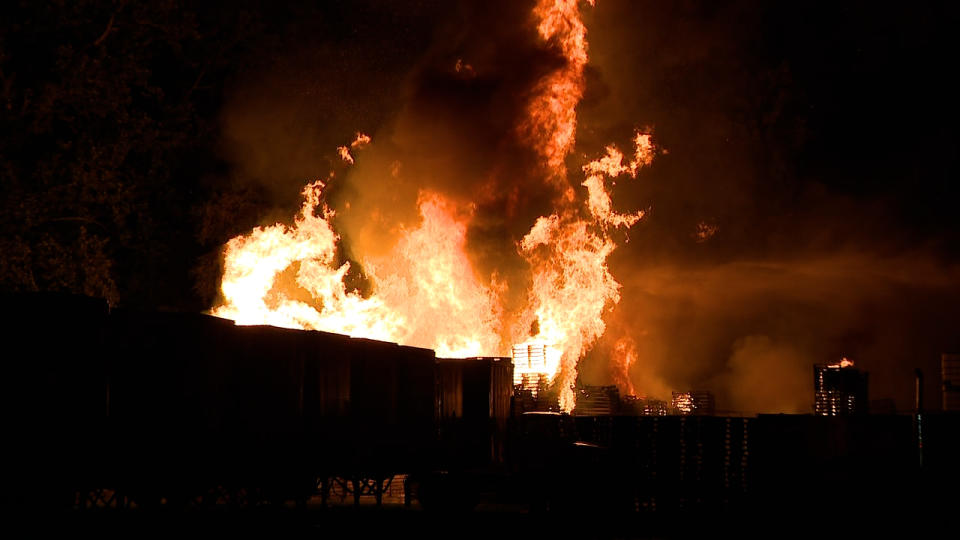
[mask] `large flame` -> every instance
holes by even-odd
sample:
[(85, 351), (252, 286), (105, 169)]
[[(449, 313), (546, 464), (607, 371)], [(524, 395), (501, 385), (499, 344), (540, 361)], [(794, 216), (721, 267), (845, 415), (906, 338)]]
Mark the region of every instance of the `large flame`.
[[(329, 223), (334, 213), (320, 202), (323, 183), (315, 182), (305, 187), (303, 207), (292, 228), (279, 224), (254, 230), (248, 235), (232, 239), (225, 248), (225, 270), (221, 286), (225, 302), (212, 311), (215, 315), (236, 320), (240, 324), (267, 324), (285, 327), (323, 330), (432, 348), (444, 356), (474, 356), (499, 350), (499, 307), (497, 291), (483, 285), (473, 275), (465, 250), (466, 226), (439, 195), (422, 193), (419, 203), (422, 222), (419, 227), (403, 232), (402, 238), (387, 257), (362, 262), (376, 289), (366, 298), (358, 290), (348, 290), (344, 281), (351, 264), (337, 264), (335, 255), (339, 238)], [(295, 287), (278, 282), (283, 272), (295, 271)], [(299, 291), (291, 289), (300, 289), (309, 295), (310, 302), (297, 299)]]
[(607, 155), (584, 166), (587, 178), (582, 184), (588, 188), (587, 208), (591, 219), (581, 217), (578, 213), (567, 211), (539, 218), (520, 244), (521, 251), (529, 262), (533, 273), (533, 282), (528, 301), (529, 309), (522, 321), (537, 330), (528, 343), (545, 344), (560, 352), (556, 371), (550, 375), (559, 381), (561, 409), (570, 410), (575, 406), (573, 387), (578, 361), (605, 331), (604, 312), (620, 301), (619, 284), (609, 271), (606, 260), (616, 247), (611, 235), (612, 229), (631, 226), (644, 216), (642, 211), (630, 214), (621, 214), (612, 210), (610, 197), (604, 185), (604, 176), (615, 177), (623, 173), (634, 175), (639, 168), (649, 163), (654, 150), (649, 135), (638, 133), (634, 141), (636, 158), (627, 165), (622, 164), (622, 154), (613, 146), (607, 148)]
[(637, 355), (635, 341), (629, 336), (623, 336), (614, 345), (611, 357), (611, 366), (613, 373), (615, 383), (623, 395), (630, 396), (636, 396), (636, 392), (635, 387), (630, 376), (630, 368), (637, 362)]
[[(552, 72), (538, 82), (527, 108), (527, 119), (520, 125), (521, 132), (530, 142), (540, 157), (547, 172), (548, 180), (562, 188), (566, 188), (566, 171), (564, 160), (574, 147), (577, 122), (575, 108), (584, 93), (584, 71), (588, 58), (587, 52), (586, 29), (580, 18), (577, 0), (539, 0), (533, 11), (539, 35), (545, 42), (559, 51), (566, 61), (562, 67)], [(573, 192), (568, 190), (564, 192), (571, 201)]]
[[(292, 226), (276, 225), (254, 229), (250, 234), (232, 239), (225, 248), (225, 270), (222, 283), (223, 303), (212, 312), (243, 324), (263, 324), (330, 331), (432, 348), (441, 356), (501, 355), (516, 343), (518, 350), (546, 350), (545, 361), (524, 369), (543, 375), (558, 387), (561, 407), (569, 412), (575, 405), (573, 388), (579, 360), (605, 331), (604, 315), (620, 300), (620, 286), (607, 267), (607, 259), (616, 247), (613, 234), (640, 221), (644, 212), (618, 213), (614, 209), (606, 181), (624, 174), (635, 177), (640, 168), (650, 164), (656, 151), (649, 134), (637, 132), (631, 160), (611, 145), (603, 156), (583, 167), (586, 199), (578, 206), (574, 189), (569, 185), (565, 161), (576, 140), (576, 107), (583, 94), (587, 50), (586, 33), (575, 0), (539, 0), (533, 13), (542, 42), (562, 55), (566, 62), (536, 84), (517, 132), (542, 163), (543, 180), (561, 193), (555, 213), (538, 218), (516, 247), (529, 266), (531, 285), (524, 310), (508, 318), (520, 322), (506, 329), (497, 276), (476, 276), (467, 253), (466, 229), (472, 217), (472, 207), (452, 203), (441, 194), (422, 191), (419, 198), (420, 225), (400, 230), (398, 241), (386, 257), (359, 259), (371, 287), (365, 294), (346, 286), (350, 263), (337, 261), (339, 237), (332, 226), (333, 212), (322, 203), (322, 182), (315, 182), (305, 187), (303, 207)], [(371, 142), (370, 138), (362, 134), (350, 145), (337, 148), (342, 160), (353, 165), (356, 151)]]

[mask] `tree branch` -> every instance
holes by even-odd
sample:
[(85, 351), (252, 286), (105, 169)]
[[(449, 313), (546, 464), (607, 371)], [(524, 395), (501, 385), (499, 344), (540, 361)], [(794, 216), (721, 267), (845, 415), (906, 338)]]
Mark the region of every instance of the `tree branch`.
[(99, 46), (106, 38), (112, 29), (114, 22), (116, 14), (112, 14), (110, 18), (107, 27), (97, 40), (93, 44), (94, 48), (95, 47)]

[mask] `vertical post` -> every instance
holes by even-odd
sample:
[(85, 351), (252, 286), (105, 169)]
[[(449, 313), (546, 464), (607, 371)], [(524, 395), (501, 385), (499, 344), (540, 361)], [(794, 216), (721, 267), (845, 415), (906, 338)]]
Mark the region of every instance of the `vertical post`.
[(323, 476), (320, 486), (321, 502), (321, 506), (324, 510), (327, 508), (330, 489), (331, 478), (328, 476)]
[(921, 369), (917, 368), (915, 371), (915, 405), (914, 426), (918, 463), (921, 468), (923, 467), (923, 383), (923, 374)]
[(362, 480), (359, 474), (355, 474), (352, 478), (353, 493), (354, 501), (354, 507), (359, 507), (362, 488)]

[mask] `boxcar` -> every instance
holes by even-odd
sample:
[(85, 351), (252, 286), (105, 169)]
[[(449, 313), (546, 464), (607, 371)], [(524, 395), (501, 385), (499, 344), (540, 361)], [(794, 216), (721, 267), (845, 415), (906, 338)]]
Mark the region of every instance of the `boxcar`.
[(82, 297), (28, 294), (4, 297), (4, 308), (17, 316), (4, 330), (7, 358), (2, 397), (14, 465), (3, 468), (7, 502), (50, 502), (52, 494), (65, 505), (76, 505), (76, 494), (111, 492), (111, 500), (135, 501), (138, 506), (177, 502), (238, 500), (305, 498), (330, 477), (379, 482), (396, 474), (418, 475), (451, 468), (462, 470), (495, 467), (504, 461), (512, 391), (512, 367), (508, 358), (481, 358), (438, 361), (431, 350), (322, 332), (293, 330), (266, 326), (237, 326), (231, 321), (200, 314), (142, 312), (108, 308), (104, 302)]
[(18, 294), (0, 297), (5, 315), (2, 329), (3, 375), (0, 379), (0, 403), (4, 432), (4, 465), (0, 481), (3, 501), (14, 505), (31, 504), (40, 500), (47, 504), (70, 505), (76, 488), (92, 481), (105, 450), (101, 441), (106, 430), (108, 404), (106, 358), (100, 352), (104, 338), (103, 327), (108, 311), (106, 303), (97, 299), (55, 294)]
[(450, 468), (474, 468), (502, 464), (504, 460), (507, 435), (507, 424), (511, 414), (512, 382), (512, 363), (510, 358), (494, 357), (477, 357), (461, 359), (438, 359), (436, 369), (436, 410), (441, 458), (440, 464)]

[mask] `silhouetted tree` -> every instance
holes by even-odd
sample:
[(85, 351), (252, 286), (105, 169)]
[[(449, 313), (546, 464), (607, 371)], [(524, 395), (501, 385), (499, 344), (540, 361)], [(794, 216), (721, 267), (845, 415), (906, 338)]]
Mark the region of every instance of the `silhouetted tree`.
[[(202, 181), (220, 165), (212, 151), (219, 95), (231, 51), (253, 28), (245, 11), (197, 13), (176, 2), (25, 1), (0, 7), (0, 139), (0, 289), (65, 291), (103, 297), (114, 303), (174, 304), (184, 301), (171, 291), (190, 290), (190, 268), (203, 246), (197, 246), (197, 218), (204, 215), (205, 192), (227, 189), (224, 185)], [(215, 239), (204, 231), (203, 240), (222, 243), (223, 231)]]

